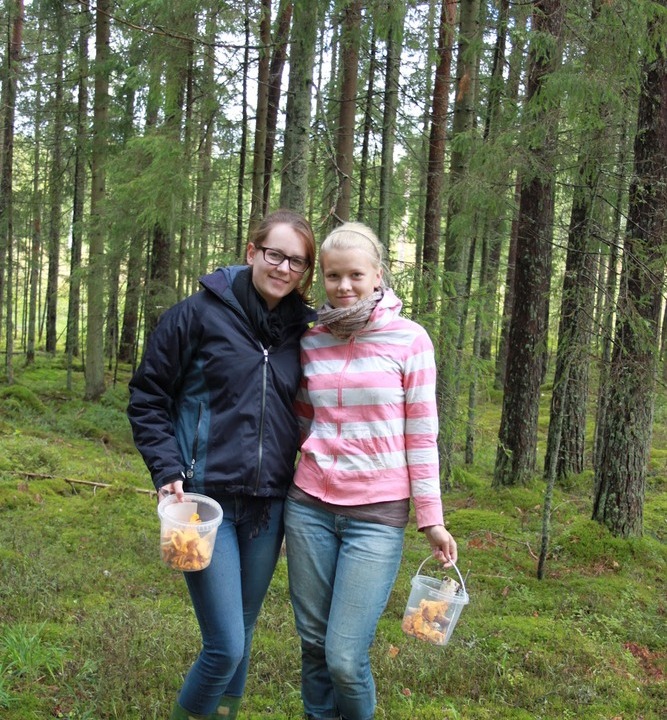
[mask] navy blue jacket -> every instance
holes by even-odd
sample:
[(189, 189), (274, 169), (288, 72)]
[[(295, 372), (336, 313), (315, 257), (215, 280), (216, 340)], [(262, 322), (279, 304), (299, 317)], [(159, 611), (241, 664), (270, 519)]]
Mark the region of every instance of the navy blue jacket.
[(202, 290), (165, 311), (148, 341), (142, 361), (131, 381), (128, 414), (136, 445), (150, 471), (156, 489), (175, 480), (184, 479), (184, 490), (210, 495), (221, 493), (242, 494), (260, 497), (284, 497), (293, 476), (299, 436), (293, 405), (301, 376), (299, 341), (314, 313), (304, 305), (304, 314), (285, 330), (285, 341), (278, 347), (264, 348), (252, 330), (246, 316), (231, 289), (233, 279), (243, 266), (220, 269), (200, 279)]

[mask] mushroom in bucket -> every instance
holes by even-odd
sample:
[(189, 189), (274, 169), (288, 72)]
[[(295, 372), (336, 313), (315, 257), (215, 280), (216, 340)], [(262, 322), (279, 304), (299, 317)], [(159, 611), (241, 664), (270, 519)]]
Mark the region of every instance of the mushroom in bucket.
[(430, 558), (426, 558), (420, 565), (416, 575), (411, 580), (411, 591), (402, 621), (402, 629), (407, 634), (437, 645), (445, 645), (449, 640), (463, 608), (470, 601), (466, 591), (464, 581), (456, 565), (452, 564), (459, 578), (460, 583), (448, 577), (436, 578), (420, 574), (425, 563)]
[(176, 495), (169, 495), (158, 504), (158, 513), (161, 523), (161, 556), (166, 565), (174, 569), (187, 572), (202, 570), (210, 564), (212, 556), (218, 527), (221, 523), (223, 514), (222, 509), (218, 502), (206, 496), (194, 493), (186, 493), (183, 502), (176, 502)]

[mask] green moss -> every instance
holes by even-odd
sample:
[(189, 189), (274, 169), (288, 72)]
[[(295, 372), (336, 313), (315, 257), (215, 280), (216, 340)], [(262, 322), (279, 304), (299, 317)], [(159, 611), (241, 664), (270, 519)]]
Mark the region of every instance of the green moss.
[(37, 394), (27, 387), (17, 384), (0, 387), (0, 403), (5, 411), (10, 411), (14, 408), (17, 409), (22, 407), (26, 407), (39, 413), (45, 412), (45, 406)]
[(644, 507), (644, 528), (646, 536), (651, 536), (663, 542), (667, 542), (667, 491), (660, 494), (647, 498)]

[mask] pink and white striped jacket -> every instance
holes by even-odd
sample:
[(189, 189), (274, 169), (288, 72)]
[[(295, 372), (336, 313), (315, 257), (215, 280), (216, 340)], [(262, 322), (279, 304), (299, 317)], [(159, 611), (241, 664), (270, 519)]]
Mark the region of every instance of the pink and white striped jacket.
[(438, 423), (435, 390), (436, 369), (432, 342), (422, 326), (399, 315), (402, 303), (392, 290), (387, 290), (365, 328), (347, 340), (338, 340), (324, 325), (317, 325), (304, 335), (301, 342), (303, 378), (296, 404), (302, 435), (301, 455), (293, 482), (303, 491), (324, 501), (339, 505), (356, 505), (412, 498), (419, 528), (443, 523), (437, 444)]

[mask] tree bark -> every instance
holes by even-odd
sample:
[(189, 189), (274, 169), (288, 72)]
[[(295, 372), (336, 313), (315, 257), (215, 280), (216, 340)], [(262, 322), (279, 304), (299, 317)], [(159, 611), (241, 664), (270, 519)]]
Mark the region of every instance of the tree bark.
[(446, 142), (447, 118), (452, 52), (452, 46), (457, 3), (453, 0), (443, 0), (439, 29), (437, 53), (437, 63), (434, 82), (427, 173), (426, 202), (424, 224), (423, 259), (423, 275), (426, 288), (426, 311), (432, 314), (435, 308), (437, 289), (437, 270), (439, 258), (442, 212), (442, 190), (444, 182), (444, 157)]
[(243, 240), (245, 231), (244, 224), (244, 200), (245, 174), (247, 158), (247, 143), (248, 127), (247, 94), (249, 67), (250, 35), (249, 2), (246, 0), (244, 7), (244, 32), (245, 40), (242, 71), (243, 78), (241, 103), (242, 107), (241, 132), (239, 155), (239, 164), (236, 196), (237, 200), (236, 215), (236, 232), (235, 255), (239, 261), (242, 256)]
[(463, 217), (466, 204), (462, 194), (467, 175), (473, 142), (462, 142), (461, 136), (471, 132), (473, 125), (475, 105), (474, 101), (477, 78), (477, 41), (479, 30), (480, 0), (463, 0), (460, 4), (459, 38), (457, 56), (456, 87), (452, 133), (452, 144), (443, 275), (441, 322), (439, 335), (440, 363), (438, 402), (440, 419), (439, 450), (444, 481), (447, 487), (451, 473), (455, 427), (458, 410), (461, 358), (464, 342), (469, 296), (465, 286), (472, 272), (466, 272), (475, 234), (475, 219), (469, 214)]
[(251, 209), (249, 225), (249, 234), (260, 221), (263, 214), (263, 198), (264, 176), (266, 161), (265, 156), (267, 137), (270, 71), (271, 21), (271, 0), (261, 0), (260, 7), (260, 44), (258, 64), (257, 95), (251, 191)]
[(554, 71), (560, 56), (560, 39), (564, 10), (560, 0), (536, 0), (533, 5), (533, 25), (538, 36), (532, 48), (527, 90), (527, 118), (544, 132), (543, 139), (534, 141), (525, 151), (531, 158), (532, 167), (539, 168), (539, 173), (525, 174), (519, 211), (514, 305), (509, 335), (507, 372), (493, 484), (499, 486), (527, 483), (535, 471), (537, 440), (537, 427), (544, 354), (547, 337), (546, 306), (550, 282), (549, 276), (553, 211), (553, 180), (557, 114), (558, 108), (546, 100), (541, 92), (550, 74)]
[(662, 0), (663, 16), (651, 22), (648, 35), (652, 42), (652, 52), (644, 60), (634, 151), (634, 174), (630, 189), (630, 197), (614, 350), (610, 374), (609, 392), (599, 467), (596, 468), (593, 519), (607, 526), (614, 535), (622, 537), (639, 536), (643, 533), (643, 509), (646, 477), (652, 434), (662, 288), (664, 277), (664, 256), (667, 228), (667, 60), (664, 43), (666, 1)]
[(86, 179), (87, 154), (86, 149), (88, 133), (88, 73), (89, 69), (88, 52), (90, 13), (87, 7), (82, 5), (79, 14), (78, 62), (79, 68), (76, 131), (75, 160), (70, 265), (70, 283), (68, 299), (66, 350), (68, 361), (68, 389), (71, 389), (72, 360), (80, 354), (79, 335), (79, 319), (81, 299), (81, 269)]
[(270, 207), (271, 179), (272, 177), (278, 114), (281, 94), (282, 76), (287, 54), (287, 45), (294, 3), (290, 0), (281, 0), (279, 7), (274, 38), (274, 45), (269, 74), (269, 87), (266, 143), (264, 156), (265, 160), (263, 188), (263, 199), (262, 210), (265, 215)]
[(64, 5), (59, 5), (54, 14), (54, 30), (56, 38), (55, 67), (53, 82), (53, 126), (51, 160), (49, 179), (48, 263), (46, 301), (46, 351), (52, 354), (56, 353), (57, 335), (58, 337), (57, 320), (60, 269), (61, 223), (62, 201), (64, 179), (63, 149), (65, 120), (64, 94), (63, 83), (65, 45), (66, 39), (64, 29)]
[(85, 397), (89, 400), (98, 400), (105, 391), (103, 334), (104, 318), (104, 239), (103, 206), (106, 194), (106, 169), (108, 140), (110, 31), (110, 0), (98, 0), (96, 12), (94, 83), (94, 98), (92, 140), (92, 165), (89, 247), (89, 256), (87, 282), (87, 312), (85, 382)]
[[(427, 73), (424, 86), (423, 103), (424, 108), (421, 121), (421, 146), (419, 152), (419, 172), (417, 220), (415, 230), (415, 264), (413, 280), (411, 319), (416, 320), (421, 316), (421, 312), (426, 300), (424, 296), (423, 287), (424, 235), (426, 207), (426, 191), (428, 180), (427, 159), (429, 155), (429, 138), (430, 130), (429, 105), (431, 96), (432, 82), (431, 74)], [(427, 23), (428, 30), (426, 47), (427, 51), (427, 59), (432, 57), (435, 44), (435, 34), (436, 0), (429, 0)]]
[[(41, 174), (42, 114), (42, 63), (39, 59), (36, 63), (35, 100), (35, 127), (33, 161), (32, 218), (32, 233), (29, 266), (28, 312), (27, 329), (26, 364), (33, 364), (35, 359), (36, 331), (38, 308), (38, 291), (40, 272), (40, 262), (42, 247), (42, 230), (41, 225), (42, 207)], [(43, 52), (43, 36), (44, 22), (43, 13), (40, 13), (38, 23), (38, 46)]]
[(344, 222), (350, 219), (352, 179), (354, 172), (354, 140), (355, 136), (360, 33), (361, 23), (361, 0), (349, 0), (346, 4), (344, 10), (343, 31), (341, 39), (341, 61), (342, 79), (336, 140), (337, 199), (334, 214), (336, 222)]
[(363, 136), (360, 161), (359, 176), (359, 188), (357, 212), (357, 220), (361, 222), (367, 222), (367, 190), (370, 161), (370, 142), (373, 126), (373, 115), (375, 84), (375, 76), (377, 68), (377, 40), (374, 30), (371, 38), (367, 88), (364, 104)]
[(394, 169), (394, 154), (399, 95), (400, 63), (403, 44), (403, 28), (405, 16), (405, 2), (392, 2), (389, 11), (391, 15), (387, 41), (387, 60), (385, 78), (385, 95), (382, 130), (381, 173), (380, 180), (378, 237), (386, 249), (389, 257), (391, 231), (391, 210), (392, 184)]
[(313, 70), (317, 32), (318, 5), (310, 0), (295, 0), (290, 59), (290, 69), (286, 113), (286, 122), (281, 175), (280, 206), (305, 213), (308, 182), (308, 158)]
[[(13, 226), (13, 156), (18, 72), (20, 63), (24, 16), (24, 0), (16, 0), (13, 9), (11, 27), (7, 48), (7, 72), (3, 92), (3, 101), (4, 116), (0, 162), (0, 306), (6, 296), (6, 360), (5, 367), (8, 385), (13, 383), (13, 344), (14, 340), (13, 315), (13, 265), (14, 249)], [(6, 289), (3, 283), (6, 276)]]

